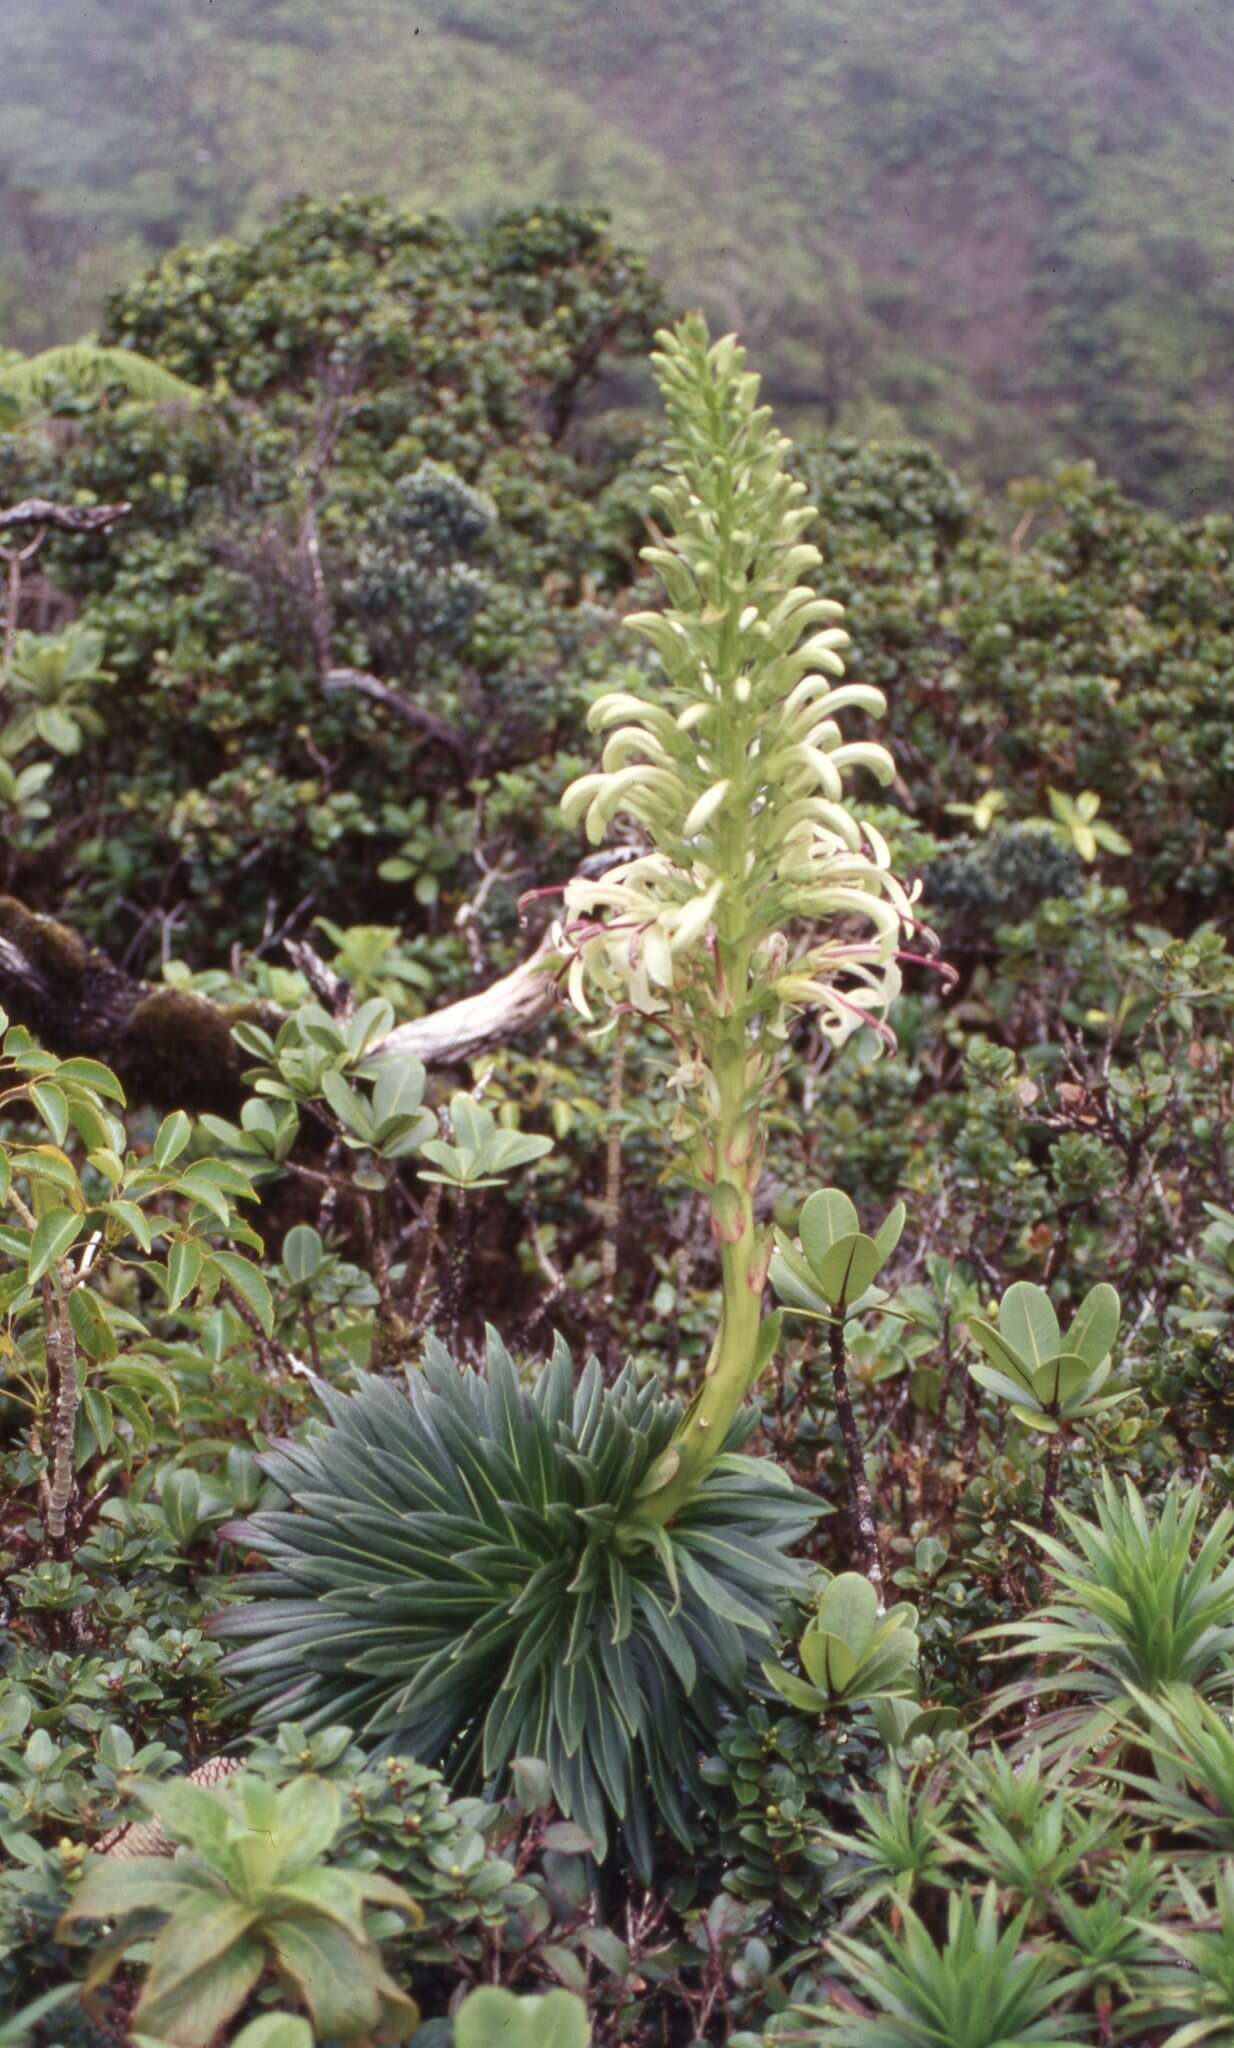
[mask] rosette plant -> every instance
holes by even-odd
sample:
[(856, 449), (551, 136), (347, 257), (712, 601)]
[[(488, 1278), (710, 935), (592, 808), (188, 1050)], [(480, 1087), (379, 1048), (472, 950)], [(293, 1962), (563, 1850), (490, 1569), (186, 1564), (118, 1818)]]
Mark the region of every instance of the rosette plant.
[(319, 1726), (341, 1717), (386, 1749), (448, 1759), (454, 1781), (492, 1783), (514, 1757), (533, 1755), (547, 1762), (558, 1806), (584, 1826), (601, 1854), (614, 1816), (642, 1870), (652, 1865), (652, 1806), (688, 1842), (687, 1796), (699, 1789), (697, 1761), (725, 1700), (739, 1699), (776, 1602), (802, 1585), (804, 1573), (783, 1551), (812, 1525), (818, 1506), (768, 1462), (742, 1458), (731, 1446), (668, 1533), (640, 1518), (640, 1499), (679, 1423), (679, 1405), (624, 1375), (607, 1390), (594, 1359), (578, 1378), (563, 1344), (529, 1390), (498, 1340), (490, 1334), (485, 1372), (462, 1371), (433, 1338), (403, 1388), (374, 1378), (353, 1398), (322, 1389), (332, 1426), (304, 1443), (283, 1445), (261, 1462), (290, 1505), (263, 1511), (226, 1532), (270, 1561), (253, 1604), (227, 1614), (220, 1626), (246, 1643), (229, 1660), (261, 1718)]
[(559, 970), (579, 1011), (595, 1025), (632, 1012), (661, 1025), (679, 1052), (678, 1171), (707, 1196), (721, 1261), (723, 1309), (698, 1396), (687, 1406), (587, 1367), (578, 1385), (562, 1352), (529, 1389), (495, 1343), (484, 1371), (460, 1370), (441, 1352), (409, 1372), (409, 1396), (372, 1380), (350, 1399), (328, 1396), (329, 1428), (265, 1460), (289, 1505), (258, 1513), (230, 1533), (270, 1566), (219, 1628), (246, 1640), (229, 1662), (260, 1714), (321, 1725), (343, 1718), (382, 1744), (446, 1763), (455, 1778), (494, 1785), (511, 1757), (543, 1758), (560, 1808), (583, 1823), (600, 1851), (616, 1818), (641, 1869), (651, 1865), (654, 1816), (688, 1840), (698, 1752), (728, 1706), (745, 1702), (783, 1598), (805, 1578), (786, 1554), (820, 1510), (768, 1462), (740, 1458), (744, 1405), (778, 1333), (761, 1306), (773, 1242), (753, 1213), (764, 1148), (759, 1107), (795, 1014), (811, 1010), (836, 1045), (867, 1023), (885, 1043), (912, 898), (892, 874), (886, 845), (846, 804), (846, 777), (858, 768), (890, 781), (891, 757), (865, 738), (845, 738), (838, 715), (882, 710), (878, 691), (842, 681), (840, 610), (803, 580), (822, 559), (802, 536), (813, 515), (734, 341), (712, 344), (696, 316), (663, 336), (655, 364), (668, 409), (670, 480), (656, 493), (666, 541), (643, 552), (664, 583), (669, 607), (631, 621), (659, 656), (659, 673), (596, 702), (591, 723), (607, 735), (600, 767), (568, 790), (562, 807), (597, 842), (619, 814), (644, 840), (601, 879), (570, 884), (558, 933)]

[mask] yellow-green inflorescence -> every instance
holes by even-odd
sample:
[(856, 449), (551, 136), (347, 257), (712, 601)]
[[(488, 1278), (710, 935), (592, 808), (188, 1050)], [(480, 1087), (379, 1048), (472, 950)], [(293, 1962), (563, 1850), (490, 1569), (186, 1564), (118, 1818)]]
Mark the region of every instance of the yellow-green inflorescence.
[(886, 1013), (901, 987), (897, 959), (916, 897), (893, 876), (886, 843), (845, 801), (848, 772), (862, 767), (887, 784), (895, 767), (882, 745), (845, 738), (837, 715), (849, 708), (880, 715), (882, 693), (844, 678), (842, 609), (802, 581), (823, 559), (802, 536), (816, 514), (785, 467), (790, 445), (757, 402), (758, 382), (731, 336), (711, 345), (701, 316), (660, 335), (655, 367), (669, 417), (668, 481), (654, 491), (665, 540), (642, 551), (666, 588), (668, 607), (626, 621), (656, 648), (662, 676), (599, 698), (590, 725), (607, 734), (600, 768), (567, 789), (562, 811), (597, 844), (620, 815), (633, 823), (645, 842), (601, 878), (570, 883), (558, 939), (572, 1002), (591, 1021), (593, 1003), (654, 1017), (681, 1052), (679, 1133), (687, 1177), (707, 1191), (722, 1261), (723, 1313), (704, 1379), (644, 1509), (649, 1520), (666, 1522), (698, 1484), (775, 1343), (761, 1310), (771, 1239), (752, 1209), (765, 1149), (759, 1107), (793, 1015), (809, 1010), (836, 1045), (864, 1024), (889, 1041)]

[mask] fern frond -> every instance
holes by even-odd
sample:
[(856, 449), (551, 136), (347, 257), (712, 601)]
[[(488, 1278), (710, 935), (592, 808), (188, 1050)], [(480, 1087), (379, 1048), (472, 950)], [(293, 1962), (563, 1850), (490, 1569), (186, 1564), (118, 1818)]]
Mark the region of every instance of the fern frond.
[(197, 388), (151, 360), (131, 350), (103, 346), (86, 341), (54, 346), (32, 357), (0, 365), (0, 397), (10, 397), (26, 410), (66, 388), (81, 396), (121, 387), (128, 398), (138, 403), (195, 402), (202, 396)]

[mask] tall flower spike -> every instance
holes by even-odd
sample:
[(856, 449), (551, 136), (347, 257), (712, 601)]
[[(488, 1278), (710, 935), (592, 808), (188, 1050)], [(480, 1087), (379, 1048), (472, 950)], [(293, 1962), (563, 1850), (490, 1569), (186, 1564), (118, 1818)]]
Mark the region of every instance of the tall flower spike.
[(655, 648), (660, 676), (599, 698), (589, 721), (605, 738), (599, 767), (566, 790), (562, 811), (597, 844), (618, 817), (632, 822), (646, 842), (600, 878), (570, 883), (557, 936), (572, 1001), (590, 1021), (593, 1001), (657, 1017), (679, 1048), (685, 1175), (709, 1197), (724, 1279), (721, 1323), (701, 1390), (641, 1507), (645, 1518), (665, 1523), (691, 1495), (775, 1343), (760, 1310), (770, 1246), (752, 1211), (762, 1160), (760, 1101), (793, 1015), (810, 1011), (836, 1046), (863, 1024), (893, 1043), (885, 1015), (900, 990), (898, 956), (916, 896), (895, 878), (884, 841), (849, 805), (847, 783), (857, 769), (889, 783), (895, 767), (883, 746), (845, 736), (841, 716), (855, 709), (877, 717), (886, 707), (878, 689), (844, 680), (842, 608), (801, 581), (822, 559), (802, 535), (816, 514), (785, 468), (789, 445), (757, 402), (758, 382), (732, 337), (712, 344), (699, 315), (660, 335), (655, 367), (669, 417), (668, 480), (653, 491), (666, 539), (642, 552), (663, 582), (668, 604), (626, 622)]
[(664, 584), (669, 606), (626, 621), (657, 649), (661, 681), (604, 695), (592, 708), (589, 725), (606, 736), (599, 770), (579, 778), (565, 793), (562, 813), (596, 844), (620, 815), (638, 826), (651, 844), (595, 882), (577, 878), (567, 889), (559, 934), (572, 1002), (590, 1022), (588, 991), (654, 1016), (676, 1011), (692, 1024), (715, 1008), (715, 956), (741, 956), (746, 976), (724, 974), (726, 996), (761, 1037), (781, 1039), (793, 1012), (811, 1009), (837, 1045), (865, 1022), (889, 1038), (884, 1018), (901, 985), (896, 959), (914, 900), (892, 874), (886, 845), (846, 805), (846, 778), (859, 767), (888, 783), (895, 769), (887, 749), (866, 741), (845, 741), (838, 714), (856, 708), (878, 717), (886, 707), (881, 691), (843, 678), (841, 608), (797, 580), (823, 559), (800, 535), (816, 515), (784, 468), (789, 445), (757, 402), (758, 383), (731, 337), (712, 345), (698, 316), (659, 336), (655, 365), (668, 410), (672, 480), (652, 493), (671, 531), (664, 545), (642, 550)]

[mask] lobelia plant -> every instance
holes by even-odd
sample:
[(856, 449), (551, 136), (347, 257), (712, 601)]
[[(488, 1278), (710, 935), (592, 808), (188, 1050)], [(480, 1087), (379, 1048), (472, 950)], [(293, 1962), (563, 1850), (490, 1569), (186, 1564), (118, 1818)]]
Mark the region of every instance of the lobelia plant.
[(612, 1009), (654, 1019), (678, 1050), (680, 1172), (708, 1198), (722, 1265), (722, 1316), (699, 1395), (687, 1411), (645, 1515), (666, 1523), (690, 1495), (775, 1347), (779, 1320), (761, 1316), (773, 1238), (753, 1217), (764, 1147), (759, 1111), (794, 1015), (810, 1011), (834, 1046), (867, 1024), (883, 1043), (894, 1043), (884, 1015), (900, 990), (899, 961), (915, 898), (893, 874), (886, 842), (845, 804), (845, 774), (859, 766), (889, 784), (895, 765), (883, 746), (843, 736), (839, 712), (883, 713), (883, 693), (865, 683), (844, 683), (842, 608), (798, 580), (823, 559), (802, 536), (815, 515), (785, 467), (789, 445), (757, 403), (758, 382), (731, 336), (709, 347), (705, 323), (695, 315), (661, 336), (655, 366), (668, 409), (671, 480), (651, 493), (672, 530), (664, 545), (642, 551), (664, 582), (669, 608), (632, 616), (626, 623), (654, 644), (664, 675), (654, 688), (608, 693), (591, 708), (590, 725), (607, 733), (601, 768), (567, 790), (561, 809), (597, 843), (617, 816), (625, 816), (651, 845), (596, 880), (577, 878), (568, 886), (560, 933), (572, 1001), (590, 1019), (589, 989)]
[[(801, 536), (813, 515), (733, 340), (711, 344), (697, 316), (662, 337), (656, 368), (669, 411), (671, 480), (656, 495), (672, 536), (645, 553), (666, 586), (670, 609), (631, 622), (657, 648), (663, 675), (599, 699), (591, 723), (607, 734), (601, 768), (568, 790), (562, 808), (597, 841), (620, 814), (649, 841), (598, 878), (571, 882), (557, 933), (559, 969), (583, 1017), (640, 1015), (665, 1030), (677, 1051), (676, 1169), (707, 1198), (722, 1271), (722, 1314), (698, 1395), (686, 1408), (624, 1375), (609, 1389), (590, 1365), (577, 1388), (562, 1352), (529, 1392), (495, 1341), (484, 1372), (460, 1371), (436, 1349), (406, 1398), (376, 1381), (330, 1403), (330, 1427), (305, 1445), (279, 1447), (265, 1463), (290, 1506), (256, 1514), (229, 1533), (268, 1562), (252, 1606), (219, 1617), (219, 1632), (246, 1639), (229, 1663), (264, 1716), (294, 1711), (310, 1728), (345, 1716), (360, 1735), (448, 1764), (453, 1777), (492, 1784), (512, 1756), (543, 1758), (559, 1808), (583, 1822), (602, 1853), (615, 1816), (641, 1871), (652, 1867), (655, 1817), (688, 1842), (699, 1755), (728, 1706), (744, 1704), (786, 1593), (805, 1588), (805, 1570), (784, 1555), (820, 1512), (772, 1463), (741, 1458), (744, 1403), (775, 1347), (780, 1317), (762, 1314), (773, 1237), (753, 1213), (764, 1150), (759, 1108), (795, 1015), (811, 1011), (835, 1046), (866, 1024), (884, 1044), (913, 898), (893, 876), (885, 843), (845, 805), (845, 774), (861, 766), (890, 781), (890, 755), (865, 739), (844, 740), (838, 713), (882, 711), (881, 693), (841, 677), (839, 608), (800, 580), (821, 558)], [(475, 1113), (476, 1130), (422, 1148), (453, 1181), (467, 1146), (490, 1171)]]
[(562, 1344), (529, 1393), (492, 1334), (485, 1373), (459, 1372), (447, 1351), (430, 1339), (423, 1368), (410, 1370), (408, 1393), (373, 1379), (352, 1399), (324, 1391), (332, 1427), (303, 1444), (282, 1446), (262, 1463), (292, 1506), (260, 1512), (226, 1532), (270, 1562), (255, 1603), (220, 1616), (217, 1630), (245, 1643), (228, 1662), (248, 1682), (241, 1702), (276, 1720), (291, 1711), (310, 1729), (341, 1716), (369, 1738), (425, 1758), (448, 1756), (453, 1780), (492, 1782), (519, 1756), (543, 1756), (558, 1806), (586, 1828), (603, 1855), (613, 1814), (641, 1870), (652, 1867), (651, 1807), (685, 1842), (690, 1834), (681, 1788), (700, 1794), (697, 1758), (726, 1701), (740, 1700), (773, 1602), (802, 1587), (805, 1573), (782, 1554), (813, 1522), (816, 1505), (768, 1463), (727, 1455), (667, 1533), (638, 1519), (641, 1491), (654, 1478), (679, 1417), (679, 1406), (624, 1375), (608, 1390), (593, 1359), (578, 1380)]

